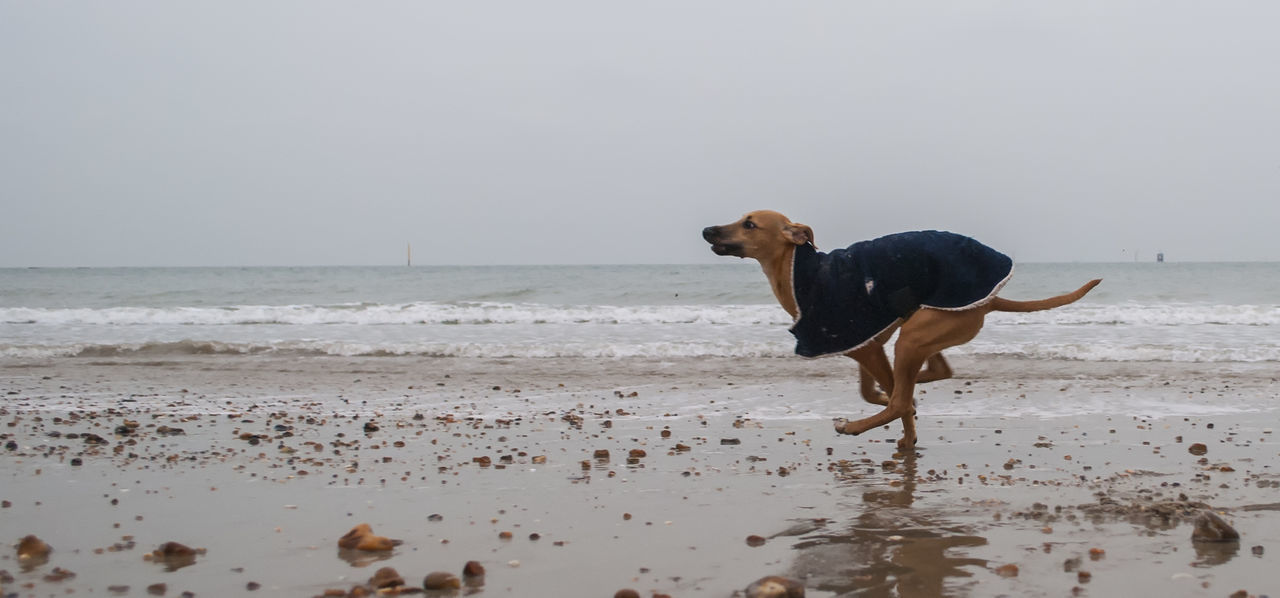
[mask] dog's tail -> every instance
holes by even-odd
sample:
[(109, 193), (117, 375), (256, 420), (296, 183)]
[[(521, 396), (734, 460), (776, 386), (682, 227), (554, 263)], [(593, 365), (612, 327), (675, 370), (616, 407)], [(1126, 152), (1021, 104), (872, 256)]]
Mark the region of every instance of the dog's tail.
[(1095, 279), (1085, 284), (1075, 291), (1065, 294), (1040, 300), (1026, 301), (1018, 301), (1005, 299), (997, 297), (991, 301), (992, 311), (1013, 312), (1032, 312), (1055, 308), (1072, 303), (1080, 299), (1100, 283), (1102, 279)]

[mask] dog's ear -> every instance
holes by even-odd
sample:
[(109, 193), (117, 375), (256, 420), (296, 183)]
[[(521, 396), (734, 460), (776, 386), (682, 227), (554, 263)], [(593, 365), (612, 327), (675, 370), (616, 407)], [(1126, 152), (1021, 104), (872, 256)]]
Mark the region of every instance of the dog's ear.
[(794, 223), (788, 223), (783, 229), (783, 234), (787, 240), (796, 245), (814, 244), (814, 235), (811, 227), (802, 224)]

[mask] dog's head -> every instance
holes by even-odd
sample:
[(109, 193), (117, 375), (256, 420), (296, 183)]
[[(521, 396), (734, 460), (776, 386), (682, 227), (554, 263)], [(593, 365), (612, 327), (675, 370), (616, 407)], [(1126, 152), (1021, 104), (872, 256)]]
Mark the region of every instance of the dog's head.
[(703, 237), (711, 246), (712, 251), (718, 255), (735, 256), (742, 258), (753, 258), (762, 261), (778, 257), (787, 247), (815, 242), (812, 230), (809, 226), (792, 222), (785, 216), (775, 211), (761, 210), (748, 213), (736, 222), (719, 226), (711, 226), (703, 229)]

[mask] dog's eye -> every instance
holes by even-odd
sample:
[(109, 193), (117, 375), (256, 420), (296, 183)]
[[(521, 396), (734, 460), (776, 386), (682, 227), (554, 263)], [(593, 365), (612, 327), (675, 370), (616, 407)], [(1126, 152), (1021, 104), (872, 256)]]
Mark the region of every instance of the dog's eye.
[(748, 229), (753, 229), (757, 228), (757, 225), (752, 221), (748, 220), (743, 223), (743, 228)]

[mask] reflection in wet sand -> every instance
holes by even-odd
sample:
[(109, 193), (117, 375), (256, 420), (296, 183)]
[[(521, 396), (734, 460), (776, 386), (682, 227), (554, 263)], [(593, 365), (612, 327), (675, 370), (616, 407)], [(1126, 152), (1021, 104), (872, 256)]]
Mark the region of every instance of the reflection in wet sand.
[(914, 454), (905, 457), (901, 465), (901, 485), (891, 490), (862, 489), (863, 510), (846, 529), (813, 534), (805, 537), (794, 546), (797, 552), (792, 574), (808, 581), (809, 587), (843, 596), (878, 596), (929, 597), (955, 593), (965, 579), (973, 575), (968, 567), (986, 567), (986, 560), (948, 555), (955, 550), (986, 545), (988, 541), (963, 526), (950, 525), (936, 514), (914, 508), (917, 473), (916, 458)]

